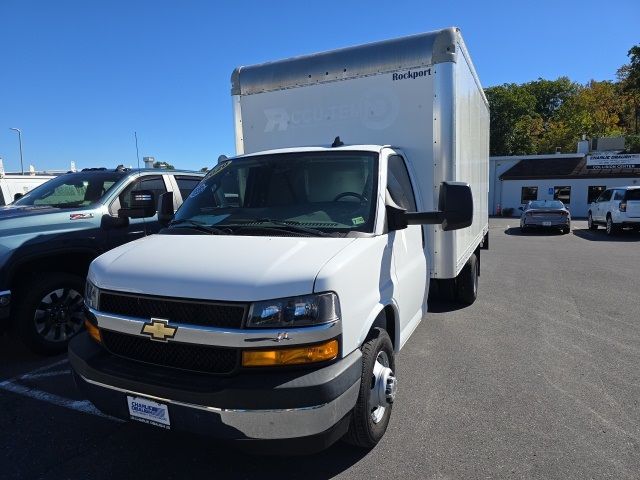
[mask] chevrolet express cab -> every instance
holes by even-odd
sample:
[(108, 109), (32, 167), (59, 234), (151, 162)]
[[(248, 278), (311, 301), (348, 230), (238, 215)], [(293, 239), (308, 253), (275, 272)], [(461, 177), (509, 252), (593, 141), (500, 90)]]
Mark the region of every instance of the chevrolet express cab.
[[(101, 256), (90, 265), (85, 293), (88, 331), (70, 341), (69, 356), (78, 388), (104, 413), (169, 429), (184, 430), (230, 440), (265, 441), (280, 448), (323, 449), (341, 437), (358, 446), (371, 449), (385, 433), (400, 386), (411, 379), (397, 379), (395, 357), (426, 314), (429, 290), (436, 281), (463, 303), (472, 303), (477, 296), (481, 246), (487, 244), (488, 152), (489, 107), (458, 29), (451, 29), (238, 69), (231, 76), (238, 156), (220, 159), (174, 215), (172, 204), (161, 199), (158, 216), (169, 225), (159, 234), (124, 245)], [(120, 213), (133, 216), (155, 214), (149, 193), (142, 191), (135, 208)]]

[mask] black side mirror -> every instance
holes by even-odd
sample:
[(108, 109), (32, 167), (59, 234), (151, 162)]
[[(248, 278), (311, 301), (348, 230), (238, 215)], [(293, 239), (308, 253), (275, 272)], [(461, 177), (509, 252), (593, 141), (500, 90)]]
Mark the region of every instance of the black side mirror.
[(108, 214), (104, 214), (101, 219), (101, 228), (106, 229), (124, 228), (129, 226), (129, 217), (118, 217), (112, 216)]
[(158, 220), (161, 226), (167, 227), (171, 221), (174, 217), (174, 203), (173, 192), (167, 192), (160, 195), (159, 199), (158, 210)]
[(521, 211), (524, 211), (524, 207), (522, 206), (521, 206), (517, 208)]
[(15, 193), (13, 199), (14, 201), (18, 200), (24, 196), (24, 194), (22, 193)]
[(118, 212), (118, 217), (137, 218), (148, 218), (154, 216), (156, 213), (156, 205), (154, 192), (150, 190), (133, 190), (131, 194), (130, 208), (121, 208)]
[(473, 198), (470, 186), (463, 182), (442, 182), (440, 190), (438, 211), (428, 212), (407, 212), (403, 209), (390, 206), (386, 207), (387, 211), (388, 225), (389, 230), (398, 230), (413, 224), (441, 224), (444, 231), (456, 230), (470, 226), (473, 221)]

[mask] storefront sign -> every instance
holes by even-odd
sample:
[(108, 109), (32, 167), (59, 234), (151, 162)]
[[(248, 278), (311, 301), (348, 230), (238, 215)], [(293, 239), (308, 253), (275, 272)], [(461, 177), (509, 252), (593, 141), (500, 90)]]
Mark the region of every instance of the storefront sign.
[(586, 169), (609, 169), (632, 168), (640, 168), (640, 154), (595, 154), (587, 156), (587, 160)]

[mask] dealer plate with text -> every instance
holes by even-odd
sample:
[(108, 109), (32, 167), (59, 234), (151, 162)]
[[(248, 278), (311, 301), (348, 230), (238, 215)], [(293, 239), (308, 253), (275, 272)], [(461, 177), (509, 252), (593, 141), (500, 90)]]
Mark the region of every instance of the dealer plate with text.
[(170, 429), (170, 422), (169, 413), (167, 405), (144, 398), (138, 397), (127, 396), (127, 401), (130, 415), (132, 420), (134, 420), (168, 429)]
[(550, 225), (552, 224), (551, 221), (545, 221), (541, 223), (543, 224), (542, 225), (546, 227), (552, 226)]

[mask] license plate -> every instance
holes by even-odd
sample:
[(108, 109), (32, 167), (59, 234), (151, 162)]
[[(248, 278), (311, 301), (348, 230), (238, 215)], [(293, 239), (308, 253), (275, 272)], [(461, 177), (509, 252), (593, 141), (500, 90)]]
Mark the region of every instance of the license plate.
[(127, 397), (129, 412), (132, 420), (134, 420), (164, 428), (170, 429), (170, 419), (167, 405), (156, 402), (145, 398), (128, 396)]
[(552, 222), (550, 221), (544, 221), (543, 220), (542, 225), (547, 227), (550, 226), (551, 226)]

